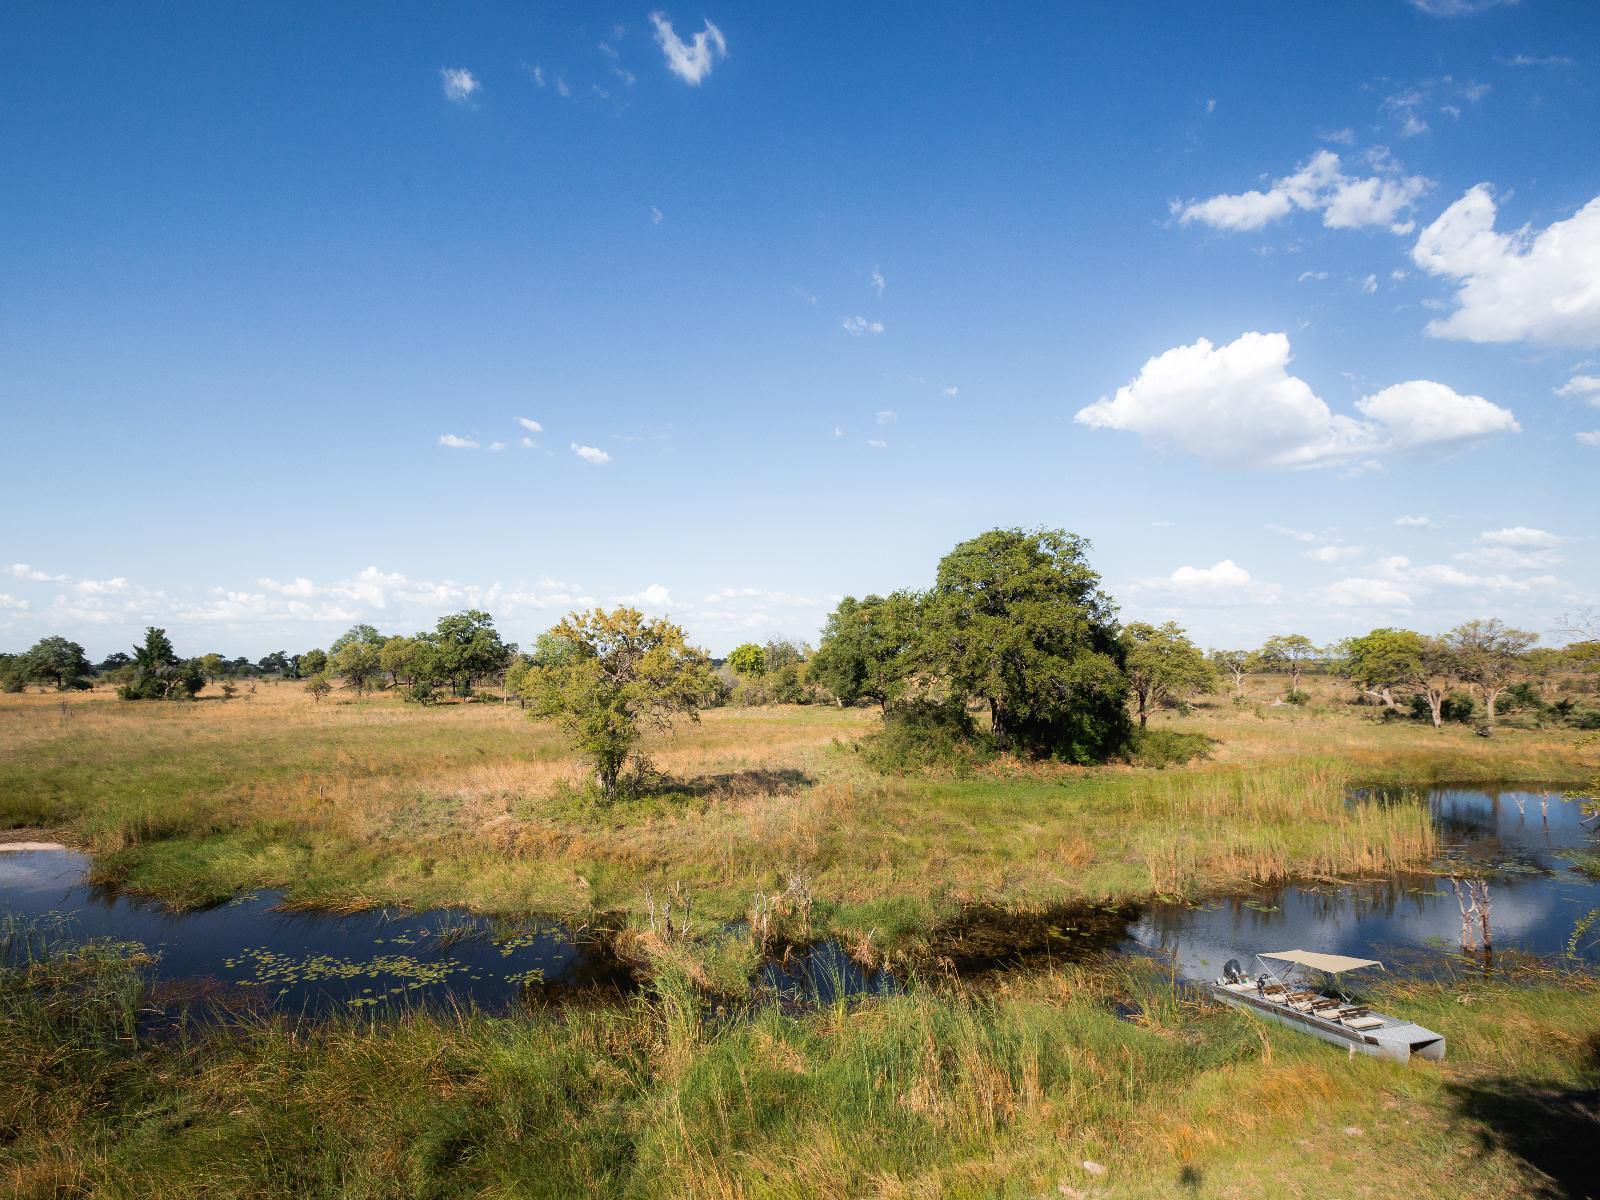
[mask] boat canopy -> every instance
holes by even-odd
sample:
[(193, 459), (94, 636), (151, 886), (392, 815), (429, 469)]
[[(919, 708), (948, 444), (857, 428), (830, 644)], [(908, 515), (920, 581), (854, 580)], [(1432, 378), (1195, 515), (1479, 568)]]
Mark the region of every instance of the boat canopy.
[(1369, 967), (1383, 968), (1382, 962), (1339, 955), (1294, 949), (1280, 952), (1262, 953), (1258, 957), (1293, 963), (1329, 973), (1337, 973)]

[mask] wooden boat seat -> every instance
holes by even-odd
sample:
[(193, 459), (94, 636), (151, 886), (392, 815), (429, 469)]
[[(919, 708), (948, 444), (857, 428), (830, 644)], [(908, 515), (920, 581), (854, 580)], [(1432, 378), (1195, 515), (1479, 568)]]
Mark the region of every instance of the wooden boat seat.
[(1380, 1027), (1386, 1023), (1382, 1019), (1370, 1016), (1351, 1019), (1346, 1019), (1344, 1023), (1349, 1027), (1354, 1029), (1363, 1030)]

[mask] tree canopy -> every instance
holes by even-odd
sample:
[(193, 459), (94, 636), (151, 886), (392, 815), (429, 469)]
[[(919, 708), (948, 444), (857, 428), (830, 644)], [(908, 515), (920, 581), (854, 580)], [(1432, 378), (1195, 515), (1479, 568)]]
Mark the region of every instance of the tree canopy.
[(877, 702), (884, 711), (902, 694), (913, 671), (913, 655), (918, 629), (918, 600), (911, 592), (897, 591), (886, 597), (869, 595), (860, 600), (847, 595), (827, 618), (820, 647), (811, 662), (811, 677), (844, 704), (854, 704), (863, 699)]
[(1149, 713), (1170, 698), (1188, 694), (1206, 694), (1215, 690), (1217, 675), (1203, 653), (1175, 622), (1169, 621), (1160, 626), (1139, 622), (1129, 624), (1122, 632), (1126, 671), (1141, 730), (1146, 727)]

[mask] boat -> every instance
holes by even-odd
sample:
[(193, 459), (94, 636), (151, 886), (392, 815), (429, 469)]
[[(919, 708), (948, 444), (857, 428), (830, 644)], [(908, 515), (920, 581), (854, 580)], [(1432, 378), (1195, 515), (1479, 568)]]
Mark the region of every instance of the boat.
[[(1338, 987), (1338, 978), (1347, 972), (1384, 967), (1380, 961), (1295, 949), (1256, 955), (1265, 969), (1252, 979), (1236, 960), (1228, 960), (1221, 977), (1206, 986), (1215, 998), (1355, 1052), (1402, 1063), (1416, 1056), (1431, 1061), (1443, 1061), (1447, 1044), (1444, 1036), (1414, 1023), (1376, 1012), (1366, 1005), (1352, 1000)], [(1322, 987), (1308, 988), (1293, 974), (1295, 966), (1325, 975), (1327, 981)], [(1272, 964), (1289, 964), (1289, 969), (1275, 968)]]

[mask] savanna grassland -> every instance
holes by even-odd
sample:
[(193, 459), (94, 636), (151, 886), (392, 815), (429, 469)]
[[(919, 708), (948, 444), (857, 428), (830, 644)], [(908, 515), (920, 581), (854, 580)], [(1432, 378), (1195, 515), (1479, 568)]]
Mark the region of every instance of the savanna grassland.
[(1508, 729), (1488, 740), (1464, 728), (1378, 722), (1328, 692), (1311, 707), (1213, 704), (1190, 717), (1162, 716), (1157, 723), (1215, 739), (1207, 760), (1165, 770), (1037, 765), (1004, 759), (958, 776), (881, 774), (864, 765), (856, 744), (877, 726), (875, 710), (807, 706), (717, 709), (646, 747), (661, 778), (640, 797), (601, 805), (583, 788), (584, 769), (551, 728), (528, 720), (516, 706), (490, 702), (417, 708), (385, 695), (313, 701), (298, 683), (263, 684), (233, 701), (128, 705), (107, 694), (0, 696), (0, 827), (43, 829), (94, 854), (97, 880), (188, 906), (254, 887), (282, 887), (293, 902), (346, 909), (376, 902), (578, 916), (639, 911), (646, 893), (682, 883), (705, 915), (743, 916), (754, 895), (802, 881), (826, 925), (884, 943), (911, 938), (962, 904), (1026, 906), (1184, 894), (1300, 876), (1371, 873), (1427, 861), (1435, 845), (1421, 807), (1345, 803), (1351, 784), (1498, 781), (1576, 782), (1591, 773), (1600, 748), (1579, 749), (1571, 731)]
[(425, 1011), (300, 1025), (284, 1017), (153, 1041), (133, 1036), (142, 985), (137, 947), (51, 945), (0, 977), (0, 1189), (25, 1197), (1019, 1196), (1584, 1196), (1595, 1190), (1600, 998), (1594, 979), (1529, 966), (1486, 977), (1461, 965), (1434, 979), (1381, 983), (1377, 997), (1450, 1038), (1447, 1062), (1400, 1065), (1359, 1058), (1185, 995), (1151, 962), (1063, 966), (992, 980), (980, 992), (930, 973), (903, 994), (797, 1012), (754, 1000), (708, 1004), (719, 966), (690, 943), (664, 944), (640, 928), (646, 897), (679, 888), (708, 928), (774, 895), (806, 897), (806, 923), (868, 953), (916, 952), (964, 904), (1016, 909), (1199, 892), (1303, 875), (1356, 875), (1427, 863), (1435, 848), (1424, 805), (1345, 802), (1352, 784), (1579, 780), (1593, 774), (1597, 755), (1569, 730), (1507, 729), (1486, 740), (1466, 728), (1378, 722), (1325, 687), (1308, 707), (1219, 702), (1155, 724), (1215, 738), (1209, 758), (1183, 766), (1079, 768), (999, 760), (955, 776), (874, 772), (858, 747), (877, 714), (822, 707), (722, 708), (648, 747), (660, 777), (637, 798), (597, 805), (579, 764), (553, 732), (498, 702), (411, 707), (387, 697), (311, 699), (297, 683), (263, 684), (229, 702), (130, 705), (104, 694), (0, 696), (0, 825), (89, 849), (101, 881), (196, 905), (253, 887), (283, 887), (291, 902), (340, 908), (382, 902), (560, 914), (633, 926), (646, 986), (618, 1004), (509, 1016)]

